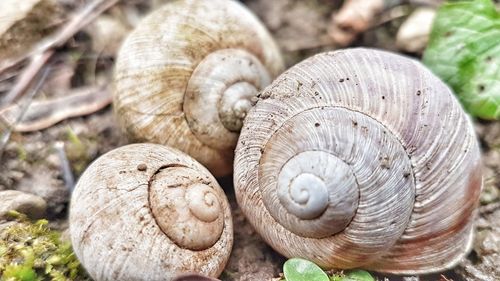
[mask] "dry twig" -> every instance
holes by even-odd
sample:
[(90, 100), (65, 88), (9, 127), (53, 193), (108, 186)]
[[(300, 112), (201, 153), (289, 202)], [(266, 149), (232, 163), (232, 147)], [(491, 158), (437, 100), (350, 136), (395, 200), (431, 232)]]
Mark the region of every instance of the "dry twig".
[(56, 150), (61, 163), (61, 167), (64, 181), (65, 184), (67, 189), (71, 192), (73, 191), (75, 183), (74, 177), (72, 172), (70, 164), (65, 151), (64, 148), (64, 142), (60, 141), (59, 141), (54, 144), (55, 151)]
[(1, 105), (9, 104), (18, 99), (27, 89), (30, 85), (33, 79), (37, 74), (43, 67), (47, 62), (52, 55), (54, 50), (49, 50), (39, 55), (34, 55), (31, 59), (29, 64), (25, 68), (17, 80), (15, 84), (7, 94), (2, 100)]
[(111, 95), (106, 87), (100, 86), (92, 86), (88, 87), (84, 87), (74, 90), (66, 96), (49, 100), (35, 101), (30, 105), (29, 110), (20, 121), (16, 119), (21, 109), (19, 105), (15, 104), (11, 105), (0, 111), (0, 120), (3, 120), (12, 127), (13, 130), (19, 132), (28, 132), (35, 131), (47, 128), (63, 120), (73, 117), (88, 115), (97, 111), (103, 108), (111, 103)]
[[(25, 102), (24, 103), (21, 107), (19, 114), (16, 119), (18, 120), (18, 121), (22, 119), (32, 101), (35, 96), (40, 90), (50, 71), (50, 67), (46, 67), (41, 77), (38, 81), (37, 85), (35, 87), (26, 98)], [(13, 130), (13, 126), (7, 126), (7, 127), (4, 131), (0, 137), (0, 161), (2, 157), (6, 146), (9, 140)]]
[(75, 34), (109, 8), (116, 4), (120, 0), (97, 0), (92, 2), (75, 15), (72, 19), (57, 32), (40, 43), (31, 51), (26, 53), (21, 56), (0, 62), (0, 74), (11, 67), (15, 65), (26, 58), (31, 57), (31, 62), (27, 68), (22, 73), (16, 84), (0, 103), (0, 106), (8, 104), (22, 96), (29, 86), (30, 83), (40, 70), (44, 63), (48, 61), (54, 53), (52, 50), (63, 45)]

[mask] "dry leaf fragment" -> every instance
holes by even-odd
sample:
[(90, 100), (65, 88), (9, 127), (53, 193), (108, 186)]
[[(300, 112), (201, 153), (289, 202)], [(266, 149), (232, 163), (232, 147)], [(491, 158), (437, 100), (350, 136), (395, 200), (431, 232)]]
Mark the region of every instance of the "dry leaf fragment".
[(15, 121), (21, 109), (19, 105), (14, 104), (0, 111), (0, 121), (6, 122), (9, 126), (13, 126), (14, 131), (21, 132), (26, 132), (35, 131), (47, 128), (63, 120), (73, 117), (88, 115), (97, 111), (108, 105), (111, 101), (111, 95), (107, 88), (94, 86), (92, 87), (87, 87), (74, 90), (71, 94), (64, 97), (40, 101), (34, 101), (30, 106), (20, 122), (16, 124)]
[(101, 15), (101, 16), (88, 26), (85, 30), (90, 36), (92, 40), (92, 48), (94, 52), (99, 53), (105, 56), (115, 57), (120, 47), (123, 40), (128, 34), (130, 32), (131, 28), (122, 22), (117, 18), (105, 15)]
[(396, 45), (402, 50), (407, 52), (420, 53), (424, 50), (427, 44), (430, 32), (431, 32), (432, 24), (436, 14), (436, 10), (432, 8), (425, 7), (421, 7), (414, 11), (406, 20), (401, 26), (398, 31), (396, 38)]
[(375, 17), (383, 11), (384, 7), (384, 0), (347, 0), (336, 14), (332, 14), (332, 22), (329, 30), (329, 34), (337, 44), (344, 46), (348, 45), (355, 39), (358, 34), (363, 32), (369, 28), (373, 22)]
[(12, 57), (20, 55), (24, 52), (29, 52), (35, 43), (42, 39), (46, 35), (53, 31), (61, 22), (62, 10), (54, 0), (0, 0), (0, 61)]

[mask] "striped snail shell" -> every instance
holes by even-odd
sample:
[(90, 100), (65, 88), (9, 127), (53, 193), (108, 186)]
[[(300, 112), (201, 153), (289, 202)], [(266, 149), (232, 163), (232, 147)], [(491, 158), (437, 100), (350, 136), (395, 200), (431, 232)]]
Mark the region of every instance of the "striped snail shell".
[(92, 278), (97, 281), (108, 280), (171, 280), (179, 274), (194, 272), (216, 277), (222, 272), (231, 252), (233, 237), (233, 227), (229, 205), (224, 193), (212, 175), (203, 166), (187, 155), (175, 149), (155, 144), (134, 144), (118, 148), (102, 156), (89, 166), (80, 179), (72, 195), (70, 210), (70, 230), (74, 251)]
[(114, 105), (116, 116), (130, 138), (135, 141), (167, 144), (189, 154), (205, 166), (217, 177), (231, 173), (234, 150), (243, 121), (252, 104), (252, 99), (282, 71), (283, 64), (279, 50), (269, 33), (256, 17), (240, 3), (228, 0), (199, 1), (195, 0), (185, 0), (166, 4), (144, 19), (125, 41), (118, 55), (115, 73)]
[(272, 247), (287, 257), (301, 257), (309, 259), (326, 268), (347, 268), (362, 267), (378, 271), (402, 274), (416, 274), (440, 271), (453, 266), (469, 251), (471, 245), (473, 216), (481, 188), (480, 151), (471, 122), (448, 87), (417, 61), (386, 52), (359, 48), (319, 54), (296, 65), (280, 76), (260, 94), (256, 106), (249, 112), (236, 149), (234, 180), (238, 203), (253, 226)]

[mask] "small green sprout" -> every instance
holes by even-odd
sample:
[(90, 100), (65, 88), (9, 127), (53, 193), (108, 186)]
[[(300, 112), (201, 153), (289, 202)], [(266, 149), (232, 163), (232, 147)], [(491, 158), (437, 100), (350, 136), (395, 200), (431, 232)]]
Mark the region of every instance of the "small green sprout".
[(361, 270), (353, 270), (345, 272), (334, 274), (330, 276), (325, 272), (317, 265), (307, 260), (302, 259), (298, 258), (292, 258), (285, 262), (283, 267), (284, 277), (281, 281), (376, 281), (367, 271)]
[(18, 159), (23, 162), (25, 162), (27, 160), (28, 156), (26, 149), (21, 145), (17, 145), (17, 151)]
[(358, 270), (354, 270), (348, 271), (342, 274), (337, 274), (330, 277), (330, 281), (375, 281), (375, 278), (370, 275), (371, 274), (366, 271), (357, 269)]
[(327, 274), (318, 266), (310, 261), (298, 258), (292, 258), (285, 262), (283, 269), (284, 275), (286, 281), (329, 281)]
[(68, 142), (66, 144), (65, 149), (68, 159), (71, 164), (72, 168), (76, 175), (80, 175), (85, 169), (88, 165), (91, 159), (88, 153), (89, 148), (86, 142), (82, 142), (76, 133), (72, 129), (68, 127), (67, 132), (67, 138)]

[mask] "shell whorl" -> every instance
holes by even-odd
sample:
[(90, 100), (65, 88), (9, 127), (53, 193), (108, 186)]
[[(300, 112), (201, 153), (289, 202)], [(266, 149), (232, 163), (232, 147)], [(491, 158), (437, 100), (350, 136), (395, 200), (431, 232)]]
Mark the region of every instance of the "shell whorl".
[(260, 99), (248, 115), (236, 149), (235, 168), (235, 189), (238, 203), (254, 227), (273, 248), (288, 257), (298, 256), (310, 259), (327, 268), (344, 268), (363, 267), (386, 272), (411, 274), (440, 271), (453, 265), (464, 256), (470, 246), (473, 211), (477, 203), (481, 185), (480, 156), (478, 144), (470, 121), (448, 88), (438, 79), (416, 61), (386, 52), (366, 49), (352, 49), (316, 55), (293, 67), (280, 76), (259, 95)]
[(194, 135), (206, 145), (214, 149), (223, 150), (229, 150), (234, 149), (242, 124), (247, 112), (252, 106), (252, 99), (256, 97), (259, 91), (271, 83), (271, 76), (257, 58), (248, 52), (238, 49), (224, 49), (209, 53), (197, 67), (192, 74), (188, 83), (184, 100), (184, 110), (187, 121)]
[(279, 50), (269, 33), (256, 17), (242, 5), (232, 0), (198, 1), (188, 0), (168, 3), (143, 20), (124, 42), (117, 59), (115, 75), (114, 108), (120, 122), (132, 140), (151, 142), (170, 145), (192, 156), (209, 169), (216, 177), (228, 174), (232, 169), (233, 151), (236, 144), (242, 123), (258, 92), (270, 83), (283, 69), (283, 64)]
[(100, 157), (85, 171), (78, 183), (73, 194), (70, 209), (70, 229), (73, 246), (76, 254), (91, 276), (96, 280), (170, 280), (180, 273), (197, 272), (217, 277), (222, 271), (229, 257), (233, 239), (232, 221), (228, 201), (216, 181), (204, 167), (182, 152), (165, 146), (150, 144), (133, 144), (116, 149)]
[(163, 168), (155, 173), (149, 183), (149, 201), (152, 213), (156, 222), (162, 231), (181, 248), (193, 250), (204, 250), (212, 246), (220, 239), (224, 226), (224, 221), (222, 205), (220, 194), (217, 194), (210, 185), (210, 179), (206, 178), (201, 178), (198, 172), (189, 167), (177, 166)]

